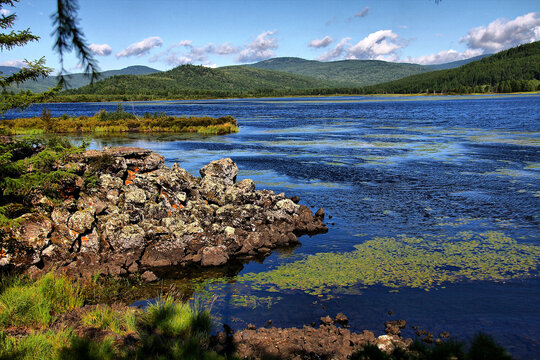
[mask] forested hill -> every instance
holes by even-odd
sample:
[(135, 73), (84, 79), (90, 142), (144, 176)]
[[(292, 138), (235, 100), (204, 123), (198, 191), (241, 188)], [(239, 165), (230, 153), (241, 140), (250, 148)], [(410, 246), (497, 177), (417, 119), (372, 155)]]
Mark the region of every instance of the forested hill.
[(363, 89), (362, 93), (394, 93), (398, 94), (419, 93), (479, 93), (496, 92), (503, 93), (540, 90), (540, 41), (528, 44), (522, 45), (470, 63), (454, 69), (436, 71), (428, 73), (415, 75), (394, 81), (367, 87)]
[(243, 66), (261, 69), (279, 71), (288, 73), (316, 78), (339, 87), (354, 87), (365, 86), (398, 79), (412, 75), (426, 72), (434, 70), (428, 67), (416, 64), (400, 63), (396, 63), (374, 60), (344, 60), (340, 61), (324, 62), (291, 57), (282, 57), (265, 60), (257, 63)]
[(243, 95), (267, 95), (277, 91), (286, 91), (327, 87), (326, 83), (316, 79), (286, 73), (238, 66), (225, 67), (214, 69), (201, 66), (183, 65), (168, 71), (142, 76), (115, 76), (75, 90), (68, 90), (66, 94), (131, 95), (150, 95), (162, 97), (173, 97), (206, 95), (220, 97)]
[[(33, 92), (42, 92), (56, 86), (58, 82), (58, 78), (55, 76), (47, 76), (49, 77), (26, 81), (18, 86), (14, 85), (6, 88), (6, 90), (16, 92), (29, 90)], [(104, 79), (118, 75), (143, 75), (156, 73), (161, 71), (146, 66), (134, 65), (118, 70), (110, 70), (101, 72), (100, 78)], [(77, 73), (75, 74), (71, 74), (66, 76), (69, 88), (78, 88), (90, 84), (90, 78), (82, 73)], [(19, 70), (21, 69), (16, 68), (0, 67), (0, 72), (5, 70), (5, 75)]]

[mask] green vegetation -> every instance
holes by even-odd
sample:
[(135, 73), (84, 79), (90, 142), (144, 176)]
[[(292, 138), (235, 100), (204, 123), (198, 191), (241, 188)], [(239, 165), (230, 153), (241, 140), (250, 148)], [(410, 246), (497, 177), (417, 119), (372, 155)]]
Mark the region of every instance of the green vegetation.
[(411, 94), (418, 93), (499, 93), (522, 92), (540, 90), (540, 41), (516, 47), (454, 69), (437, 71), (413, 76), (382, 84), (371, 86), (363, 89), (364, 94), (381, 93)]
[(227, 97), (251, 95), (256, 96), (264, 96), (268, 94), (286, 92), (304, 89), (326, 87), (325, 83), (315, 79), (279, 72), (242, 67), (228, 67), (213, 69), (201, 66), (183, 65), (169, 71), (141, 76), (125, 75), (112, 77), (78, 89), (70, 90), (64, 92), (68, 99), (84, 101), (84, 99), (95, 99), (96, 95), (113, 97), (122, 97), (138, 99), (145, 97), (178, 98), (193, 97)]
[[(71, 155), (84, 150), (85, 144), (75, 148), (67, 140), (57, 137), (46, 139), (30, 137), (22, 139), (14, 139), (2, 138), (0, 142), (0, 187), (3, 191), (0, 195), (0, 229), (5, 226), (16, 226), (16, 218), (32, 208), (32, 201), (36, 199), (36, 195), (40, 193), (53, 199), (60, 195), (59, 190), (76, 179), (75, 169), (57, 167), (59, 161)], [(2, 237), (0, 232), (0, 241), (5, 242)], [(32, 192), (35, 196), (29, 196)]]
[(398, 63), (394, 63), (376, 60), (344, 60), (340, 61), (324, 62), (291, 57), (282, 57), (265, 60), (254, 64), (246, 65), (249, 67), (282, 72), (315, 78), (324, 81), (328, 87), (355, 87), (366, 86), (399, 79), (404, 77), (427, 72), (432, 70), (428, 67), (416, 64)]
[(397, 346), (392, 352), (388, 354), (382, 351), (375, 345), (369, 345), (360, 351), (355, 353), (351, 356), (351, 360), (434, 360), (445, 359), (468, 360), (509, 360), (513, 358), (488, 335), (481, 333), (477, 333), (473, 338), (469, 347), (468, 351), (465, 351), (466, 344), (455, 340), (451, 340), (430, 345), (424, 343), (416, 340), (410, 347), (408, 352)]
[(4, 280), (0, 297), (0, 325), (5, 327), (16, 326), (31, 326), (41, 328), (46, 327), (52, 323), (55, 318), (55, 314), (60, 314), (72, 309), (79, 307), (83, 304), (83, 299), (81, 295), (80, 287), (74, 284), (66, 278), (58, 277), (50, 272), (35, 282), (25, 278), (15, 278), (8, 280)]
[(41, 117), (5, 120), (0, 123), (0, 134), (26, 134), (49, 133), (96, 133), (141, 132), (185, 132), (207, 134), (224, 134), (237, 132), (236, 120), (230, 116), (217, 118), (207, 117), (180, 117), (168, 116), (163, 113), (146, 114), (141, 118), (125, 111), (120, 104), (116, 111), (110, 113), (102, 109), (92, 117), (81, 116), (76, 118), (65, 115), (58, 118), (52, 118), (45, 108)]
[[(47, 77), (35, 80), (27, 80), (17, 86), (10, 86), (6, 87), (6, 91), (15, 93), (28, 91), (35, 92), (42, 92), (48, 90), (48, 89), (57, 85), (60, 79), (56, 76), (47, 76)], [(100, 79), (104, 79), (118, 75), (145, 75), (159, 72), (159, 70), (144, 66), (131, 66), (118, 70), (104, 71), (100, 73)], [(69, 74), (65, 76), (66, 88), (78, 88), (90, 84), (90, 80), (85, 73)], [(9, 67), (4, 67), (0, 66), (0, 71), (6, 73), (10, 71)]]
[[(211, 324), (209, 312), (186, 304), (177, 302), (169, 297), (161, 299), (143, 310), (121, 306), (98, 305), (89, 309), (82, 306), (86, 299), (81, 295), (88, 292), (83, 291), (80, 284), (65, 277), (50, 273), (35, 281), (28, 278), (14, 277), (3, 281), (0, 288), (0, 325), (5, 329), (0, 332), (0, 359), (73, 359), (77, 358), (98, 359), (223, 359), (208, 349)], [(98, 335), (82, 335), (80, 331), (89, 327), (102, 332), (90, 332)], [(70, 312), (80, 314), (80, 320), (76, 320), (78, 316), (69, 316)], [(119, 337), (125, 338), (127, 341), (118, 341)]]
[(256, 285), (276, 286), (281, 289), (300, 290), (310, 294), (316, 295), (330, 292), (332, 287), (346, 287), (358, 285), (382, 285), (393, 288), (406, 287), (420, 288), (428, 290), (448, 282), (456, 282), (466, 280), (483, 280), (500, 281), (527, 276), (537, 270), (540, 257), (540, 246), (521, 244), (499, 232), (488, 232), (480, 234), (462, 233), (455, 238), (427, 240), (420, 238), (377, 238), (356, 246), (357, 250), (347, 253), (321, 253), (309, 256), (303, 260), (279, 266), (275, 269), (267, 272), (245, 274), (239, 280), (249, 281)]

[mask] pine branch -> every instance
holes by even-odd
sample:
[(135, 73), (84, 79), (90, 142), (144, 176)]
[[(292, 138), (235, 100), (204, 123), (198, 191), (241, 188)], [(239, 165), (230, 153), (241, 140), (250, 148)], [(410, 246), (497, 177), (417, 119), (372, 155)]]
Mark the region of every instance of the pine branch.
[(65, 85), (66, 82), (65, 77), (66, 72), (63, 60), (64, 54), (74, 49), (84, 68), (85, 73), (90, 74), (91, 83), (98, 79), (99, 75), (99, 69), (97, 63), (92, 54), (86, 42), (83, 34), (78, 24), (78, 20), (76, 16), (78, 5), (76, 0), (57, 0), (57, 12), (51, 16), (55, 30), (52, 34), (57, 38), (53, 47), (60, 56), (61, 71), (60, 72), (60, 84)]
[(9, 86), (15, 83), (18, 85), (28, 80), (36, 80), (41, 77), (46, 77), (54, 70), (50, 68), (45, 66), (45, 59), (43, 56), (41, 59), (32, 62), (32, 61), (24, 60), (27, 66), (23, 68), (17, 72), (9, 76), (5, 77), (0, 76), (0, 86), (4, 88)]
[(29, 42), (39, 40), (39, 37), (34, 35), (30, 33), (29, 29), (24, 30), (16, 32), (11, 30), (11, 33), (7, 34), (0, 33), (0, 51), (9, 50), (16, 46), (20, 46), (24, 45)]
[(0, 115), (6, 112), (9, 110), (16, 109), (20, 111), (24, 110), (34, 103), (46, 102), (50, 100), (55, 97), (58, 92), (62, 89), (60, 84), (54, 88), (42, 93), (35, 94), (30, 92), (31, 91), (16, 93), (18, 94), (6, 94), (4, 93), (0, 94)]

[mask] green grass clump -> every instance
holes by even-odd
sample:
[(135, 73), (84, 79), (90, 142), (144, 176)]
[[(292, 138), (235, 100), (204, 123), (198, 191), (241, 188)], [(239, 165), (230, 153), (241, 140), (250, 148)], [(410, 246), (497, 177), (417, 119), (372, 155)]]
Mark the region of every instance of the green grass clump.
[(161, 359), (217, 359), (221, 358), (216, 354), (207, 350), (209, 333), (211, 329), (211, 319), (208, 311), (202, 311), (185, 303), (175, 302), (172, 298), (168, 297), (149, 306), (137, 321), (137, 329), (140, 339), (140, 346), (137, 352), (138, 358)]
[(136, 308), (114, 309), (107, 305), (98, 305), (96, 308), (84, 314), (81, 319), (83, 324), (89, 326), (96, 327), (104, 330), (108, 330), (119, 335), (126, 335), (124, 334), (135, 332), (136, 328)]
[(80, 287), (74, 282), (65, 277), (58, 276), (51, 273), (46, 274), (46, 275), (34, 282), (25, 278), (14, 278), (2, 287), (0, 295), (0, 325), (5, 326), (29, 326), (44, 327), (50, 325), (55, 318), (55, 315), (60, 314), (72, 309), (82, 306), (83, 302)]
[(43, 332), (32, 332), (28, 335), (22, 337), (10, 335), (4, 332), (0, 332), (0, 360), (8, 359), (13, 360), (41, 360), (58, 359), (62, 350), (66, 344), (69, 344), (73, 336), (70, 329), (56, 331), (50, 330)]

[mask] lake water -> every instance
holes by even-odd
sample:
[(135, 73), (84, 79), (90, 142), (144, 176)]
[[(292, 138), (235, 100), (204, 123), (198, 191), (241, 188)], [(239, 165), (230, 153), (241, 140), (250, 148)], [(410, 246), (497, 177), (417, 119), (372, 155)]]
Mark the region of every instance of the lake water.
[[(343, 312), (349, 317), (353, 330), (370, 329), (382, 335), (386, 320), (405, 319), (409, 325), (405, 334), (414, 338), (411, 324), (430, 331), (436, 336), (443, 330), (460, 339), (467, 339), (480, 330), (491, 334), (517, 357), (534, 358), (540, 354), (540, 279), (538, 272), (540, 248), (540, 95), (515, 96), (422, 97), (383, 98), (365, 97), (256, 99), (124, 103), (126, 110), (141, 114), (148, 112), (165, 112), (170, 115), (232, 115), (239, 123), (240, 133), (223, 136), (204, 137), (196, 135), (131, 135), (92, 139), (91, 147), (126, 145), (149, 148), (165, 156), (167, 166), (177, 162), (193, 174), (210, 161), (230, 156), (240, 167), (239, 179), (252, 178), (258, 187), (300, 196), (302, 204), (327, 211), (328, 234), (300, 238), (301, 246), (277, 251), (265, 259), (205, 272), (191, 273), (189, 282), (174, 279), (185, 275), (172, 272), (169, 279), (151, 289), (156, 294), (165, 286), (175, 285), (177, 289), (191, 289), (200, 301), (212, 301), (215, 321), (227, 323), (237, 330), (251, 323), (261, 327), (269, 320), (277, 327), (300, 326), (318, 321), (319, 317)], [(116, 104), (46, 104), (54, 117), (63, 114), (92, 115), (100, 109), (115, 110)], [(26, 114), (39, 116), (44, 105), (34, 105)]]

